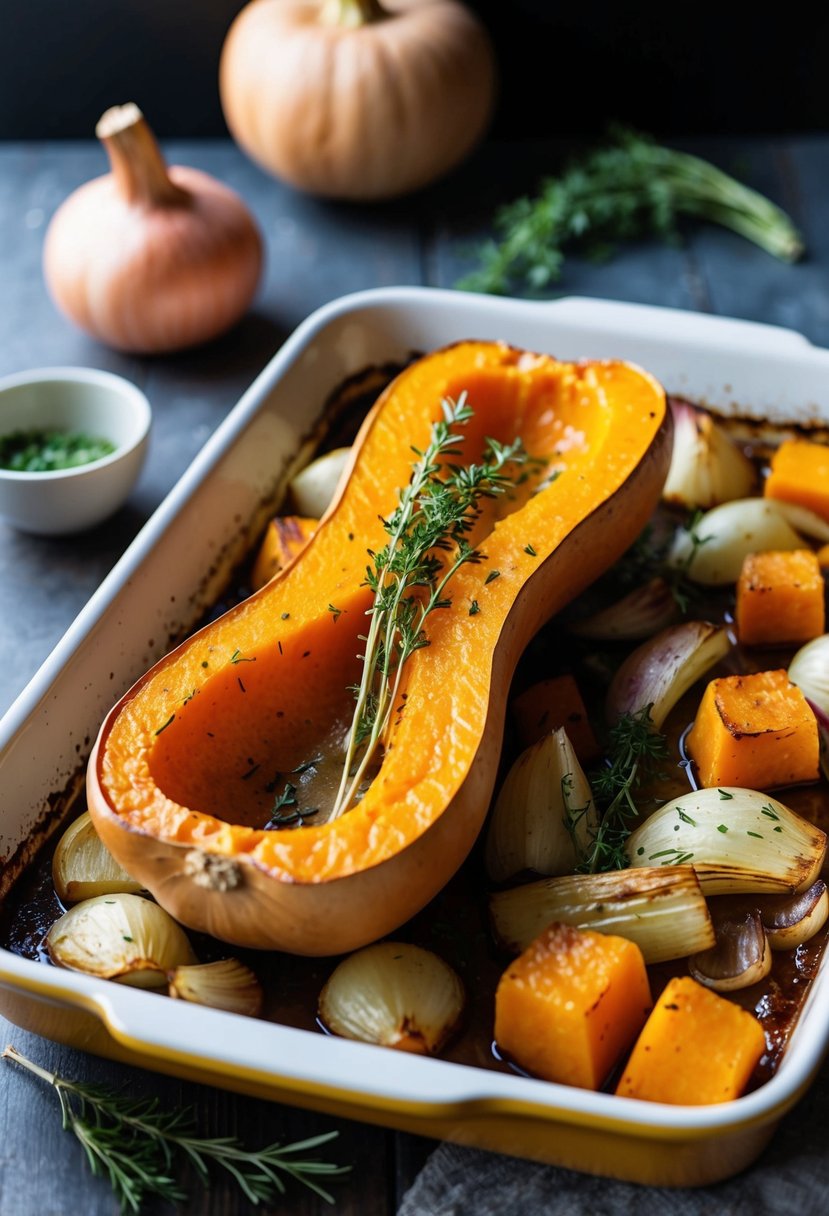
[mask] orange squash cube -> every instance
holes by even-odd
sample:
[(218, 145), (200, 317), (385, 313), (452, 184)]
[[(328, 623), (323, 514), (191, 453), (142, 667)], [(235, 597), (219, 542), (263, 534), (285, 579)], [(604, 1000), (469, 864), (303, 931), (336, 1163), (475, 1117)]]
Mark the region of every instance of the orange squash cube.
[(652, 1004), (644, 961), (639, 947), (625, 939), (554, 923), (535, 939), (502, 976), (496, 994), (495, 1035), (499, 1048), (526, 1070), (542, 1079), (595, 1090), (599, 1088), (620, 1056), (627, 1050), (643, 1025)]
[(707, 686), (686, 744), (696, 764), (700, 784), (705, 787), (735, 786), (762, 790), (774, 787), (817, 780), (819, 773), (819, 737), (816, 719), (801, 690), (789, 681), (786, 671), (776, 670), (741, 676), (731, 676), (713, 680)]
[(528, 748), (550, 733), (564, 727), (580, 762), (585, 763), (597, 757), (600, 752), (579, 688), (573, 676), (567, 674), (538, 682), (527, 689), (513, 700), (510, 707), (521, 750)]
[(772, 458), (771, 471), (764, 485), (764, 494), (769, 497), (800, 505), (809, 509), (829, 522), (829, 446), (805, 440), (792, 440), (782, 443)]
[(817, 555), (819, 566), (823, 569), (829, 569), (829, 543), (824, 545), (818, 550)]
[(319, 521), (296, 516), (274, 517), (269, 524), (252, 570), (251, 583), (254, 591), (263, 586), (302, 551), (319, 525)]
[(819, 636), (825, 631), (825, 587), (817, 556), (813, 551), (806, 549), (786, 552), (770, 551), (746, 556), (737, 585), (736, 620), (740, 642), (749, 645), (756, 645), (804, 642)]
[(703, 1105), (728, 1101), (740, 1096), (765, 1048), (765, 1036), (760, 1024), (753, 1015), (687, 977), (672, 978), (657, 1001), (637, 1041), (616, 1091), (620, 1096), (679, 1105)]

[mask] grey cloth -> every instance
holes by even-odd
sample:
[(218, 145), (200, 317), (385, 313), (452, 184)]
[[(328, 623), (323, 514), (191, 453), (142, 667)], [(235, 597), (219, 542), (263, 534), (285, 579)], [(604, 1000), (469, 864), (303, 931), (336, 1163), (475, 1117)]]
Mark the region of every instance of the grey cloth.
[(632, 1216), (811, 1216), (829, 1216), (829, 1066), (824, 1071), (799, 1105), (785, 1120), (752, 1169), (723, 1183), (699, 1189), (668, 1189), (643, 1187), (448, 1144), (436, 1148), (404, 1197), (397, 1216)]

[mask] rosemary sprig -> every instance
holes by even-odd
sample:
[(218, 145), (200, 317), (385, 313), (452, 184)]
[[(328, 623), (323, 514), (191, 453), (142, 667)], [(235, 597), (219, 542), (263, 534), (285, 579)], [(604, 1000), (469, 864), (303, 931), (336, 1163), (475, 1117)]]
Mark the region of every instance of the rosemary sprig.
[(495, 220), (497, 238), (481, 249), (481, 268), (459, 284), (470, 290), (505, 293), (517, 282), (539, 291), (560, 277), (567, 248), (578, 243), (595, 256), (609, 256), (615, 242), (652, 234), (676, 240), (678, 217), (687, 215), (729, 228), (784, 261), (795, 262), (805, 250), (802, 237), (787, 214), (771, 201), (701, 158), (661, 146), (649, 137), (632, 131), (615, 129), (610, 143), (583, 158), (557, 177), (543, 180), (535, 197), (524, 197), (497, 210)]
[(409, 484), (398, 492), (398, 505), (389, 519), (382, 521), (389, 540), (379, 553), (370, 552), (365, 582), (372, 592), (369, 633), (366, 639), (361, 682), (355, 690), (356, 705), (349, 733), (342, 776), (331, 818), (337, 818), (351, 807), (379, 743), (383, 739), (398, 698), (402, 669), (413, 653), (430, 644), (423, 626), (432, 612), (452, 606), (447, 594), (448, 583), (463, 565), (480, 561), (483, 556), (467, 539), (481, 513), (480, 500), (499, 497), (515, 484), (514, 467), (529, 463), (520, 439), (505, 445), (487, 438), (482, 464), (455, 465), (450, 458), (459, 456), (460, 428), (474, 415), (463, 392), (457, 400), (443, 399), (441, 419), (433, 423), (429, 443), (424, 452), (413, 448), (416, 458)]
[(628, 863), (625, 851), (625, 845), (639, 812), (635, 796), (642, 783), (655, 772), (657, 765), (668, 757), (667, 743), (663, 735), (655, 731), (650, 714), (651, 706), (647, 705), (635, 714), (625, 713), (608, 733), (608, 764), (590, 774), (590, 783), (598, 803), (604, 805), (600, 825), (578, 868), (580, 872), (592, 873), (625, 868)]
[(340, 1176), (351, 1168), (296, 1155), (317, 1148), (338, 1136), (335, 1131), (285, 1145), (273, 1144), (257, 1151), (246, 1150), (235, 1137), (204, 1138), (197, 1135), (191, 1109), (170, 1112), (160, 1110), (156, 1099), (135, 1100), (113, 1095), (98, 1087), (71, 1081), (45, 1070), (8, 1045), (2, 1055), (30, 1071), (54, 1088), (60, 1103), (63, 1129), (71, 1131), (81, 1143), (93, 1175), (107, 1177), (124, 1213), (139, 1213), (145, 1200), (153, 1196), (175, 1203), (188, 1198), (172, 1174), (174, 1165), (188, 1160), (205, 1189), (210, 1187), (210, 1164), (227, 1170), (252, 1205), (274, 1201), (286, 1192), (286, 1177), (304, 1185), (329, 1204), (335, 1199), (316, 1179)]

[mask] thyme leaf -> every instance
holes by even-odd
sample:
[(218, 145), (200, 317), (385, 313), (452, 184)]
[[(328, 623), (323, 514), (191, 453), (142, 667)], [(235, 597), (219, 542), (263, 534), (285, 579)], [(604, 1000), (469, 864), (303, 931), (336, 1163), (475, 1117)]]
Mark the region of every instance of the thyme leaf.
[(667, 743), (663, 735), (655, 731), (650, 713), (651, 705), (647, 705), (634, 714), (625, 713), (609, 731), (607, 764), (591, 773), (589, 779), (598, 804), (603, 807), (601, 820), (595, 836), (578, 868), (580, 872), (592, 873), (626, 868), (628, 862), (624, 847), (640, 812), (635, 797), (642, 784), (668, 756)]
[(470, 543), (469, 536), (482, 512), (481, 501), (505, 495), (515, 486), (517, 468), (531, 463), (519, 438), (507, 444), (487, 438), (481, 463), (458, 464), (462, 428), (474, 415), (463, 392), (456, 401), (446, 398), (441, 403), (442, 417), (432, 424), (429, 442), (423, 451), (413, 448), (415, 458), (409, 483), (399, 491), (396, 509), (382, 524), (389, 539), (380, 552), (370, 551), (364, 584), (372, 594), (361, 679), (348, 738), (342, 775), (331, 818), (337, 818), (352, 806), (371, 761), (387, 730), (398, 699), (402, 669), (415, 652), (431, 643), (424, 626), (432, 613), (452, 606), (446, 590), (457, 571), (466, 564), (480, 562), (485, 556)]

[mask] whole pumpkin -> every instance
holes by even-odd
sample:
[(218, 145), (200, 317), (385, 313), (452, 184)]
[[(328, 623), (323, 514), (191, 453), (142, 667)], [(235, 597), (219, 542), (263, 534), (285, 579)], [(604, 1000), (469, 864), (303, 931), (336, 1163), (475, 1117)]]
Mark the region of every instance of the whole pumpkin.
[(411, 192), (442, 176), (465, 156), (481, 138), (492, 110), (495, 91), (495, 57), (487, 34), (475, 16), (456, 0), (408, 0), (393, 12), (382, 8), (377, 0), (255, 0), (241, 11), (229, 30), (220, 59), (220, 94), (225, 117), (233, 136), (256, 162), (300, 190), (340, 199), (367, 200), (387, 198)]

